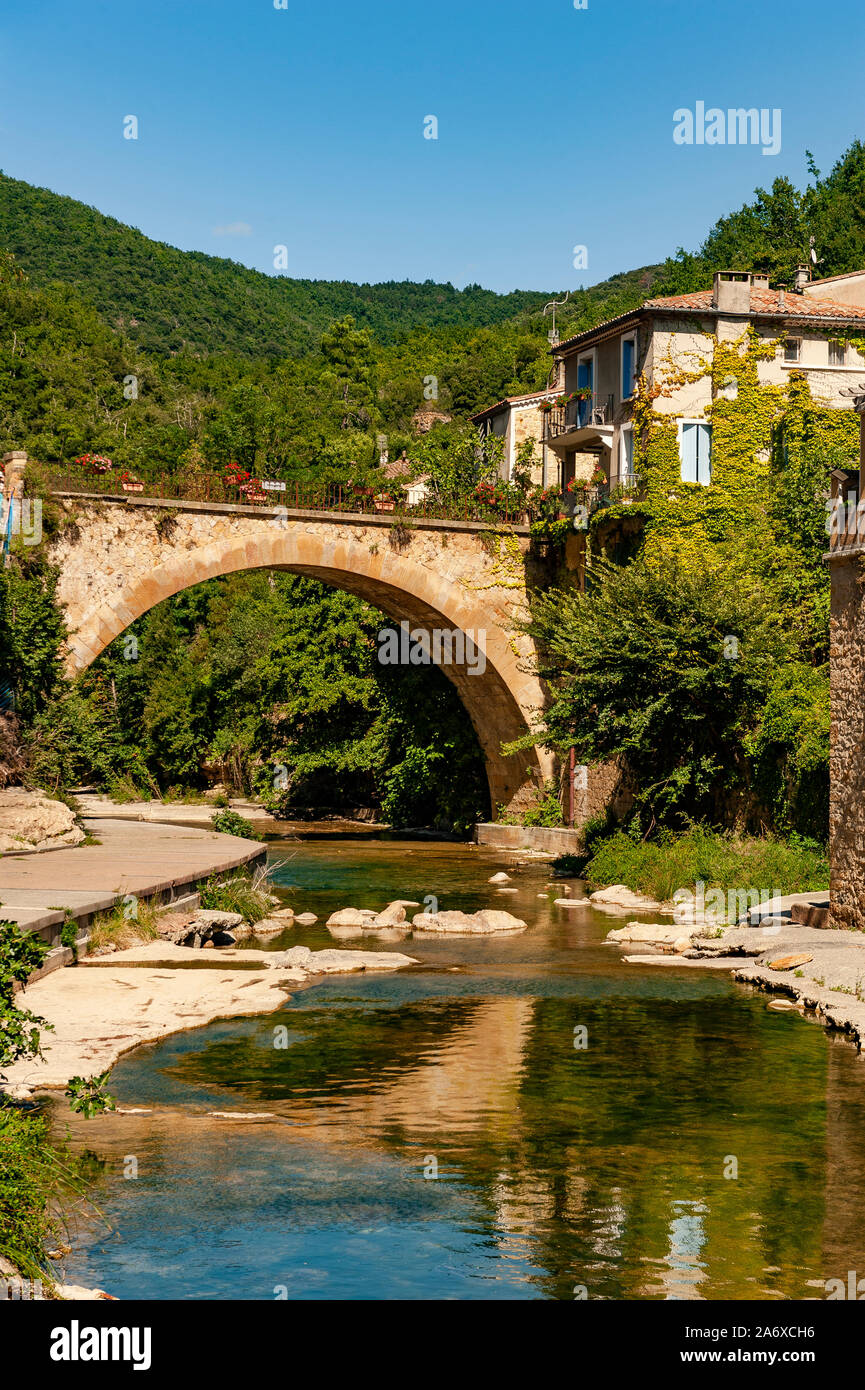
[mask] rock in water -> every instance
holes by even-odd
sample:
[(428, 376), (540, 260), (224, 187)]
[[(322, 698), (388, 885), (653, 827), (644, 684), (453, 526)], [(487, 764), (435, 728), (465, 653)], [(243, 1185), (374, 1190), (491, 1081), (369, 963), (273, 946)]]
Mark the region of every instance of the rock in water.
[(412, 926), (414, 930), (446, 934), (492, 934), (523, 931), (527, 927), (527, 923), (507, 912), (486, 909), (472, 914), (456, 911), (417, 914), (412, 920)]
[(278, 934), (284, 931), (293, 924), (293, 920), (278, 917), (274, 915), (256, 922), (252, 927), (252, 936), (265, 936)]
[(373, 920), (377, 915), (375, 911), (370, 909), (345, 908), (334, 913), (328, 918), (325, 925), (329, 928), (337, 927), (356, 928), (362, 928)]
[(489, 883), (494, 884), (499, 884), (511, 882), (510, 876), (506, 873), (502, 871), (495, 874), (488, 880)]
[(591, 903), (602, 906), (648, 911), (655, 911), (661, 909), (661, 904), (650, 898), (635, 892), (623, 884), (617, 884), (593, 892), (590, 896)]

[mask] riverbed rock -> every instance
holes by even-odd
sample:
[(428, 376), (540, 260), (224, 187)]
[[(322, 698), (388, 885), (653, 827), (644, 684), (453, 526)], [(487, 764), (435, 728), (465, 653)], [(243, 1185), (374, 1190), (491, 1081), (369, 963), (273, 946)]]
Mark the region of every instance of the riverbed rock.
[(377, 915), (373, 909), (358, 909), (349, 907), (342, 909), (332, 914), (327, 920), (325, 925), (329, 928), (354, 928), (361, 929), (373, 920)]
[(663, 904), (641, 894), (635, 892), (623, 884), (617, 884), (593, 892), (590, 896), (590, 901), (593, 905), (606, 909), (625, 909), (633, 911), (639, 911), (650, 912), (663, 910)]
[(265, 918), (253, 924), (251, 934), (255, 936), (266, 936), (278, 934), (288, 929), (293, 923), (293, 918), (289, 920), (273, 915)]
[(219, 910), (198, 909), (190, 913), (169, 912), (162, 915), (156, 922), (157, 931), (162, 939), (177, 945), (199, 949), (206, 943), (217, 945), (232, 945), (245, 924), (242, 914)]
[(368, 969), (397, 969), (417, 962), (414, 958), (395, 952), (349, 951), (333, 949), (326, 949), (314, 952), (304, 946), (295, 946), (284, 952), (274, 953), (267, 963), (271, 968), (280, 968), (284, 966), (299, 968), (314, 974), (322, 974), (364, 971)]
[(295, 920), (298, 924), (305, 925), (311, 925), (318, 921), (318, 918), (316, 914), (310, 912), (306, 912), (296, 915)]
[(48, 797), (45, 792), (38, 790), (31, 791), (19, 786), (12, 786), (0, 790), (0, 852), (33, 852), (81, 844), (86, 834), (77, 823), (74, 812), (63, 802)]
[(502, 870), (489, 878), (488, 882), (491, 884), (502, 884), (510, 882), (511, 880), (510, 876)]
[(605, 940), (612, 942), (647, 942), (661, 944), (671, 944), (683, 939), (686, 946), (690, 945), (690, 935), (685, 934), (680, 926), (673, 924), (647, 924), (636, 922), (629, 922), (625, 927), (609, 931)]
[(412, 926), (414, 930), (434, 933), (462, 935), (510, 933), (526, 930), (526, 922), (504, 911), (485, 909), (472, 914), (454, 910), (435, 913), (423, 913), (415, 915), (412, 920)]
[[(287, 924), (294, 920), (295, 916), (293, 908), (286, 906), (282, 907), (277, 907), (267, 914), (268, 918), (286, 919)], [(279, 900), (271, 900), (278, 903)]]
[(768, 968), (775, 971), (788, 971), (812, 962), (814, 958), (813, 955), (806, 953), (798, 953), (777, 958), (767, 962)]
[(394, 900), (384, 909), (373, 917), (370, 927), (379, 928), (394, 927), (406, 921), (406, 908), (421, 906), (416, 900)]

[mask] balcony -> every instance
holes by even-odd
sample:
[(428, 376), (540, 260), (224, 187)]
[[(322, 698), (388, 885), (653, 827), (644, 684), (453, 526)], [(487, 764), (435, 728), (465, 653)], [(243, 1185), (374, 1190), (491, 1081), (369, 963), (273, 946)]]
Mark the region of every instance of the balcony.
[(605, 395), (595, 393), (589, 396), (575, 398), (553, 408), (545, 414), (544, 442), (559, 447), (588, 444), (592, 442), (610, 445), (612, 441), (612, 431), (614, 408), (614, 397), (612, 393)]

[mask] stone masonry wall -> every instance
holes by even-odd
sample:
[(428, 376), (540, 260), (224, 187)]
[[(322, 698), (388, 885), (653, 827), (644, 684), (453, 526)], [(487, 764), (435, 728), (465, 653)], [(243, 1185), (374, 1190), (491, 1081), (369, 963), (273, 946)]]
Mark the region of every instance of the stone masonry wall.
[(830, 808), (831, 916), (834, 927), (865, 930), (865, 547), (859, 546), (847, 553), (833, 556), (830, 562), (832, 594), (831, 599), (830, 675), (832, 708), (830, 770)]

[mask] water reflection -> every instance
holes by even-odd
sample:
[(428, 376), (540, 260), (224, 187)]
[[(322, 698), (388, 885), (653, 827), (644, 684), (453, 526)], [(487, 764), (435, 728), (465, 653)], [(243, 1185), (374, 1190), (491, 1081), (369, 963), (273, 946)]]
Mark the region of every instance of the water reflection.
[[(590, 910), (566, 913), (540, 898), (548, 871), (537, 866), (522, 869), (509, 908), (533, 923), (529, 933), (500, 941), (409, 942), (421, 965), (398, 975), (334, 978), (297, 994), (278, 1015), (216, 1024), (133, 1053), (115, 1071), (116, 1088), (126, 1103), (158, 1107), (151, 1120), (114, 1116), (77, 1132), (110, 1159), (101, 1200), (116, 1233), (84, 1232), (69, 1271), (81, 1283), (88, 1277), (124, 1296), (271, 1298), (279, 1285), (292, 1297), (572, 1297), (583, 1286), (590, 1298), (724, 1299), (822, 1296), (822, 1280), (856, 1268), (865, 1190), (856, 1161), (865, 1135), (862, 1065), (852, 1048), (795, 1016), (767, 1011), (766, 999), (709, 972), (628, 968), (602, 939), (611, 922)], [(396, 875), (393, 848), (365, 845), (341, 850), (337, 884), (321, 885), (326, 858), (319, 848), (292, 852), (292, 881), (311, 880), (299, 904), (321, 914), (346, 904), (372, 905), (437, 884), (456, 906), (491, 905), (486, 879), (503, 861), (459, 846), (414, 846)], [(273, 1111), (274, 1121), (255, 1125), (207, 1120), (205, 1109)], [(120, 1157), (138, 1153), (140, 1180), (122, 1182)], [(274, 1023), (288, 1024), (289, 1047), (273, 1047)], [(576, 1025), (587, 1028), (588, 1048), (574, 1048)], [(323, 945), (324, 928), (292, 938)]]

